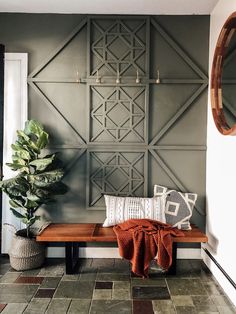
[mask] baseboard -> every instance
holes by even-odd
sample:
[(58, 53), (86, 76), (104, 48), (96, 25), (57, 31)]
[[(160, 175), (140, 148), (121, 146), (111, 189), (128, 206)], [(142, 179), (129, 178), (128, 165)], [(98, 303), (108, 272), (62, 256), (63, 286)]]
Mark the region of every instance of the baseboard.
[[(218, 263), (215, 259), (211, 254), (209, 256), (208, 252), (203, 249), (202, 250), (201, 254), (204, 262), (211, 271), (213, 275), (220, 285), (224, 291), (230, 299), (232, 303), (236, 306), (236, 291), (233, 285), (230, 281), (225, 274), (225, 272), (222, 267), (222, 266), (218, 264)], [(223, 269), (223, 273), (222, 271)]]
[[(85, 247), (87, 248), (82, 247), (81, 249), (80, 247), (80, 257), (83, 258), (120, 258), (119, 251), (118, 253), (118, 248), (111, 248), (89, 247)], [(201, 259), (201, 250), (196, 248), (181, 248), (177, 249), (177, 259)], [(47, 257), (52, 258), (61, 258), (65, 257), (65, 252), (64, 247), (48, 247), (47, 250)]]

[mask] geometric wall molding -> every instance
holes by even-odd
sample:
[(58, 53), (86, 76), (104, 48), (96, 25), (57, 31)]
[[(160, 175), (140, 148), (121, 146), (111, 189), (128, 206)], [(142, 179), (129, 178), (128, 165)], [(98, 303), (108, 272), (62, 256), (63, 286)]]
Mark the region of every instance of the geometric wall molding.
[[(138, 196), (147, 196), (149, 190), (152, 160), (158, 165), (175, 186), (182, 191), (190, 190), (175, 173), (174, 165), (167, 165), (166, 161), (160, 156), (160, 151), (167, 151), (171, 154), (176, 151), (186, 152), (205, 151), (207, 146), (192, 143), (187, 145), (176, 142), (164, 145), (163, 140), (184, 117), (192, 110), (207, 87), (208, 81), (207, 76), (194, 59), (180, 45), (177, 38), (173, 38), (155, 18), (144, 17), (114, 16), (89, 16), (83, 19), (80, 23), (46, 59), (29, 74), (28, 79), (29, 85), (56, 117), (61, 117), (73, 136), (73, 144), (64, 143), (55, 147), (59, 149), (75, 149), (79, 152), (67, 166), (67, 172), (72, 171), (75, 165), (86, 152), (86, 177), (85, 181), (86, 189), (86, 208), (94, 210), (105, 210), (103, 194)], [(85, 109), (86, 113), (86, 137), (83, 137), (70, 120), (63, 115), (58, 106), (37, 84), (49, 84), (53, 83), (64, 84), (78, 84), (77, 78), (49, 78), (37, 75), (51, 63), (72, 41), (86, 26), (87, 30), (87, 57), (87, 75), (81, 78), (80, 83), (86, 85), (87, 92)], [(154, 77), (150, 77), (150, 52), (153, 44), (150, 40), (150, 31), (151, 27), (182, 60), (197, 75), (192, 78), (161, 78), (161, 84), (156, 86)], [(155, 134), (151, 136), (150, 112), (154, 105), (151, 101), (150, 88), (157, 88), (163, 84), (171, 86), (175, 84), (187, 87), (193, 84), (197, 86), (188, 98), (178, 104), (178, 110), (174, 110), (162, 128)], [(197, 204), (195, 208), (200, 215), (204, 215), (205, 211)], [(135, 83), (137, 71), (142, 83)], [(101, 83), (96, 83), (98, 74), (101, 78)], [(115, 83), (118, 75), (121, 83)]]
[(118, 86), (108, 86), (104, 87), (97, 85), (99, 86), (90, 86), (89, 101), (90, 106), (89, 119), (90, 124), (88, 128), (90, 133), (88, 141), (93, 143), (97, 142), (102, 143), (108, 142), (119, 143), (147, 143), (147, 136), (148, 114), (146, 91), (145, 86), (129, 86), (129, 87), (120, 85)]
[(138, 69), (140, 75), (146, 75), (148, 71), (147, 56), (147, 42), (148, 38), (147, 35), (146, 19), (137, 17), (131, 18), (118, 18), (104, 17), (102, 18), (93, 18), (88, 20), (88, 31), (89, 37), (88, 54), (90, 62), (88, 64), (88, 73), (93, 76), (99, 71), (102, 75), (112, 76), (117, 75), (117, 70), (121, 76), (135, 74)]
[(152, 24), (156, 30), (164, 39), (171, 47), (171, 48), (177, 52), (179, 56), (183, 59), (183, 61), (187, 63), (189, 67), (193, 69), (193, 70), (203, 81), (201, 82), (206, 83), (208, 82), (208, 78), (207, 76), (200, 68), (197, 64), (171, 36), (162, 28), (160, 24), (158, 24), (156, 20), (153, 18), (152, 17), (151, 22)]
[(105, 194), (125, 196), (137, 196), (146, 194), (146, 189), (147, 183), (145, 178), (147, 177), (146, 161), (147, 153), (145, 152), (124, 151), (110, 152), (106, 150), (101, 151), (87, 151), (87, 165), (88, 169), (87, 184), (87, 194), (88, 208), (100, 209), (104, 210), (103, 197), (101, 197)]

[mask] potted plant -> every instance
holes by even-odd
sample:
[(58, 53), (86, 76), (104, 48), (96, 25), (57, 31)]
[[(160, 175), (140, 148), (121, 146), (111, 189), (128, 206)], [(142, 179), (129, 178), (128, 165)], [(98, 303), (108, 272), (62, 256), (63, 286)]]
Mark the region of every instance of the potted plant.
[(13, 214), (25, 224), (25, 229), (19, 230), (15, 233), (10, 251), (9, 252), (11, 266), (17, 270), (22, 270), (35, 268), (41, 266), (45, 257), (45, 249), (43, 245), (35, 241), (35, 235), (32, 226), (41, 217), (37, 214), (37, 210), (43, 205), (54, 200), (54, 195), (63, 194), (67, 191), (66, 185), (61, 182), (64, 172), (56, 153), (44, 156), (40, 155), (48, 143), (49, 135), (38, 121), (34, 120), (26, 121), (24, 130), (17, 130), (17, 139), (15, 143), (11, 145), (13, 151), (11, 163), (5, 163), (14, 171), (16, 171), (16, 176), (9, 179), (0, 181), (0, 188), (8, 195), (9, 199), (10, 208)]

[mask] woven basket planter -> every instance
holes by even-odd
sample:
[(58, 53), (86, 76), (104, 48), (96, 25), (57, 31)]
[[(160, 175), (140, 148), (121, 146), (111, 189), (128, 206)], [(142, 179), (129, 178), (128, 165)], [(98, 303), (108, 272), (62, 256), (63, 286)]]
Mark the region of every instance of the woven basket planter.
[(45, 246), (42, 244), (37, 242), (33, 239), (27, 238), (20, 236), (14, 234), (12, 241), (11, 250), (10, 248), (9, 254), (11, 267), (19, 271), (32, 269), (40, 267), (43, 263), (45, 259)]

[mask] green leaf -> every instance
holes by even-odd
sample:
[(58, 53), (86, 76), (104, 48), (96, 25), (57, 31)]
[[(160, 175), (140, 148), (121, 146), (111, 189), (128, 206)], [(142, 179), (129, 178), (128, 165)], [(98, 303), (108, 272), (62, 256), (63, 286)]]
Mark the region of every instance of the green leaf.
[(21, 173), (29, 174), (30, 173), (30, 169), (27, 167), (23, 167), (25, 168), (22, 168), (18, 171)]
[(49, 158), (45, 158), (39, 159), (34, 160), (29, 163), (31, 166), (35, 166), (37, 171), (42, 171), (46, 169), (48, 165), (50, 165), (53, 161), (55, 157), (55, 155), (53, 155)]
[(9, 199), (9, 203), (12, 208), (22, 208), (22, 205), (19, 203), (16, 202), (18, 201), (10, 200)]
[(64, 174), (64, 171), (61, 169), (57, 169), (55, 170), (46, 172), (35, 175), (31, 175), (29, 176), (31, 183), (32, 183), (38, 187), (47, 187), (61, 180)]
[(34, 201), (32, 201), (28, 199), (26, 199), (26, 201), (24, 205), (25, 208), (29, 209), (33, 208), (33, 209), (37, 207), (38, 207), (38, 203)]
[(29, 152), (18, 145), (14, 144), (11, 145), (12, 148), (15, 152), (13, 156), (19, 157), (24, 160), (28, 160), (26, 161), (30, 160), (31, 156)]
[(18, 144), (12, 144), (11, 146), (12, 150), (17, 151), (18, 151), (22, 150), (22, 146), (21, 146)]
[(34, 201), (35, 202), (40, 201), (40, 197), (36, 195), (36, 194), (29, 191), (28, 191), (26, 195), (27, 197), (30, 201)]
[(13, 163), (24, 164), (26, 164), (26, 161), (19, 157), (20, 156), (12, 155), (12, 159)]
[(49, 165), (48, 166), (46, 170), (49, 171), (57, 170), (58, 169), (62, 169), (63, 167), (63, 163), (58, 157), (58, 153), (56, 152), (57, 153), (47, 155), (43, 158), (52, 158), (50, 157), (54, 155), (55, 156), (53, 162)]
[(24, 132), (27, 135), (34, 135), (38, 137), (40, 136), (43, 131), (43, 127), (40, 122), (39, 122), (35, 120), (28, 120), (27, 122), (26, 120)]
[(7, 166), (10, 167), (11, 170), (16, 171), (21, 169), (24, 168), (28, 169), (24, 166), (26, 165), (22, 165), (15, 163), (6, 163)]
[(28, 186), (26, 184), (27, 181), (22, 180), (22, 178), (19, 178), (17, 175), (17, 177), (2, 181), (2, 186), (1, 186), (4, 192), (8, 194), (12, 199), (13, 195), (15, 197), (25, 195), (27, 190), (28, 190)]
[(20, 186), (24, 187), (25, 191), (26, 191), (28, 190), (30, 185), (26, 178), (23, 176), (19, 175), (15, 178), (16, 180), (16, 181)]
[(28, 144), (28, 143), (23, 141), (21, 144), (19, 141), (16, 141), (15, 144), (12, 144), (11, 147), (12, 148), (14, 152), (13, 156), (21, 156), (24, 152), (24, 157), (26, 153), (27, 155), (24, 159), (28, 160), (30, 157), (34, 157), (35, 153)]
[(23, 219), (27, 218), (26, 217), (14, 209), (12, 208), (10, 208), (10, 209), (14, 215), (18, 218)]
[(47, 133), (46, 132), (42, 132), (38, 138), (37, 142), (36, 143), (37, 147), (40, 149), (41, 149), (45, 148), (48, 143), (48, 137), (49, 137)]
[(35, 223), (35, 221), (40, 220), (40, 216), (35, 216), (29, 219), (24, 219), (23, 221), (27, 226), (28, 224), (28, 228), (29, 227)]
[(23, 220), (22, 218), (22, 221), (25, 225), (29, 227), (30, 226), (29, 221), (29, 220), (26, 216)]
[(22, 165), (26, 165), (26, 161), (18, 157), (15, 157), (17, 158), (13, 160), (14, 165), (15, 164)]
[(17, 135), (19, 139), (22, 139), (26, 142), (30, 141), (30, 137), (24, 133), (25, 132), (21, 130), (17, 130)]
[(27, 146), (27, 149), (30, 150), (35, 153), (38, 154), (40, 153), (40, 151), (36, 145), (30, 138), (29, 136), (24, 133), (24, 131), (22, 131), (18, 130), (17, 133), (18, 136), (18, 140), (24, 147)]
[(13, 197), (13, 196), (17, 197), (18, 196), (25, 195), (25, 191), (26, 192), (23, 188), (22, 190), (21, 187), (17, 186), (14, 186), (6, 188), (5, 189), (4, 191), (10, 196)]
[(29, 219), (26, 217), (23, 219), (22, 218), (23, 223), (27, 225), (29, 227), (34, 224), (36, 220), (40, 220), (40, 216), (35, 216)]
[(25, 209), (24, 207), (25, 199), (22, 197), (16, 197), (11, 195), (11, 197), (10, 195), (11, 199), (10, 201), (9, 199), (9, 204), (11, 200), (12, 202), (13, 201), (16, 206), (11, 206), (14, 208), (20, 208)]
[(50, 196), (50, 192), (47, 187), (47, 189), (40, 188), (36, 188), (38, 189), (35, 189), (35, 193), (41, 200), (41, 201), (45, 202), (44, 201), (48, 200), (48, 199)]

